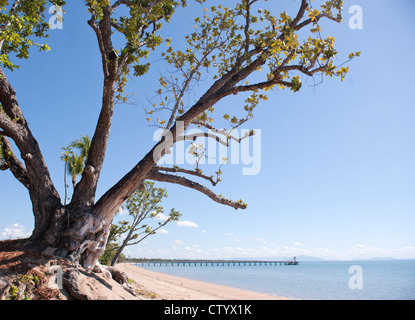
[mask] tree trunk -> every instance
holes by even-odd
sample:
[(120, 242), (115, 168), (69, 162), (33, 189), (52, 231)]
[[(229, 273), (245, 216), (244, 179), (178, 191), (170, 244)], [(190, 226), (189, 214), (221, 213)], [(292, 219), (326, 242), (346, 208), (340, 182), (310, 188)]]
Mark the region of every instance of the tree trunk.
[(81, 214), (74, 220), (72, 225), (63, 235), (62, 241), (63, 246), (67, 251), (67, 256), (71, 258), (74, 261), (78, 261), (85, 269), (90, 270), (94, 267), (99, 257), (104, 253), (112, 221), (112, 219), (108, 220), (100, 219), (99, 215), (95, 215), (91, 213), (86, 212)]
[(33, 233), (28, 242), (27, 247), (40, 250), (50, 247), (56, 248), (56, 254), (69, 257), (74, 261), (78, 261), (87, 269), (92, 269), (105, 248), (107, 239), (114, 214), (124, 200), (119, 198), (115, 199), (116, 204), (95, 209), (95, 192), (104, 160), (111, 126), (114, 104), (114, 78), (105, 79), (104, 84), (103, 104), (95, 133), (91, 143), (90, 151), (82, 179), (75, 188), (71, 203), (63, 206), (59, 195), (53, 184), (38, 143), (32, 134), (17, 102), (16, 94), (0, 68), (0, 101), (2, 109), (0, 109), (0, 123), (6, 137), (14, 141), (20, 152), (24, 164), (19, 161), (12, 152), (10, 144), (6, 138), (2, 138), (3, 143), (10, 153), (10, 164), (14, 166), (11, 171), (28, 190), (32, 204), (35, 223)]
[(127, 245), (131, 238), (134, 231), (134, 230), (135, 229), (131, 228), (127, 236), (124, 240), (122, 244), (118, 249), (113, 259), (112, 258), (111, 266), (115, 266), (120, 255), (124, 249)]
[(54, 254), (64, 257), (69, 258), (72, 262), (79, 263), (87, 270), (92, 270), (98, 259), (104, 252), (112, 221), (113, 214), (106, 212), (93, 212), (83, 211), (71, 212), (53, 197), (46, 198), (37, 190), (36, 186), (30, 189), (30, 194), (33, 205), (33, 210), (35, 218), (35, 227), (32, 235), (29, 239), (25, 246), (25, 248), (43, 251), (47, 248), (54, 248)]

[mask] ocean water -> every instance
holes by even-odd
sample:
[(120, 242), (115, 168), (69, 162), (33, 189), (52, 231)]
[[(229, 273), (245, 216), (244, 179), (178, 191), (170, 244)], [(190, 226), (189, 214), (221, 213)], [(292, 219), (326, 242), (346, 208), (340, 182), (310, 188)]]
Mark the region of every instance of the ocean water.
[(182, 266), (137, 264), (139, 267), (154, 271), (202, 281), (225, 285), (238, 288), (298, 299), (341, 300), (415, 300), (415, 260), (395, 261), (346, 261), (300, 262), (299, 265), (235, 266), (200, 265)]

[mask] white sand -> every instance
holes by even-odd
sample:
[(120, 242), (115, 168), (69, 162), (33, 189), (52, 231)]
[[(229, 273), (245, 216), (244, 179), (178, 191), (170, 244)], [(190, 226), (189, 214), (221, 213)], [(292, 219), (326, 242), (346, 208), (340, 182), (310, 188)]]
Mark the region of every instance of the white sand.
[[(138, 267), (133, 264), (117, 264), (116, 268), (126, 273), (129, 279), (134, 281), (136, 286), (140, 289), (146, 292), (151, 292), (146, 296), (158, 299), (185, 300), (275, 300), (285, 300), (289, 298), (270, 295), (236, 288), (188, 279), (151, 271)], [(153, 297), (151, 293), (155, 294)]]

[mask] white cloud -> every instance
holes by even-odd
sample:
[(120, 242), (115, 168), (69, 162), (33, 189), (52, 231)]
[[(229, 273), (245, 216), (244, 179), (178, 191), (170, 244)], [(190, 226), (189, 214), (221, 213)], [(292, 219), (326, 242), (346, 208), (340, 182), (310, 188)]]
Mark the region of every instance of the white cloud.
[(260, 238), (254, 238), (253, 240), (257, 242), (259, 242), (263, 244), (267, 244), (268, 243), (264, 238), (258, 237)]
[(177, 258), (216, 259), (235, 259), (239, 258), (270, 259), (285, 259), (290, 260), (295, 256), (301, 262), (299, 256), (304, 255), (316, 257), (329, 260), (355, 260), (368, 259), (376, 257), (390, 257), (400, 259), (415, 259), (415, 246), (406, 246), (399, 248), (390, 249), (370, 247), (372, 246), (359, 247), (351, 246), (347, 249), (339, 250), (333, 248), (321, 247), (291, 246), (278, 247), (265, 244), (258, 247), (242, 247), (233, 245), (208, 249), (197, 245), (193, 245), (191, 241), (175, 240), (171, 248), (165, 249), (151, 249), (141, 246), (134, 255), (150, 257)]
[(304, 244), (300, 242), (293, 242), (294, 245), (299, 246), (303, 246)]
[(202, 233), (205, 234), (208, 232), (206, 230), (202, 230)]
[(167, 234), (171, 233), (167, 230), (163, 228), (162, 228), (158, 230), (157, 233), (158, 234)]
[(195, 223), (190, 221), (186, 221), (186, 220), (184, 221), (178, 221), (177, 224), (179, 227), (198, 228), (198, 225)]
[(184, 249), (186, 252), (186, 254), (194, 258), (202, 256), (207, 253), (201, 251), (198, 245), (194, 245), (193, 247), (187, 247), (189, 246), (184, 247)]
[(30, 236), (31, 232), (26, 231), (26, 227), (17, 223), (16, 223), (11, 226), (0, 229), (0, 240), (4, 240), (22, 238), (26, 238)]
[(159, 213), (154, 216), (154, 217), (159, 220), (166, 221), (168, 218), (168, 216), (162, 213)]
[(352, 247), (354, 248), (366, 248), (367, 246), (362, 244), (358, 244), (354, 246)]
[(238, 242), (240, 241), (239, 237), (233, 233), (226, 233), (225, 235), (232, 239), (233, 241)]
[(117, 213), (120, 215), (125, 215), (129, 214), (128, 210), (126, 209), (122, 206), (118, 209)]

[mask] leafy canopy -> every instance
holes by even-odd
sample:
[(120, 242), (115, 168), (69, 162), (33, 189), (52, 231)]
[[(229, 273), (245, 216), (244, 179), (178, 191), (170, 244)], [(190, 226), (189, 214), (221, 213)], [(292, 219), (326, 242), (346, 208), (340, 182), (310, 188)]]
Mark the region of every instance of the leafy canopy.
[[(131, 225), (128, 229), (133, 231), (133, 233), (129, 240), (138, 240), (134, 243), (138, 243), (148, 236), (156, 233), (156, 231), (170, 222), (174, 221), (178, 221), (181, 215), (179, 211), (171, 209), (168, 216), (164, 216), (164, 208), (160, 204), (164, 198), (168, 196), (166, 188), (156, 188), (154, 182), (146, 181), (143, 189), (136, 190), (127, 200), (124, 207), (127, 209), (130, 216), (133, 217), (133, 221)], [(149, 219), (151, 220), (158, 219), (156, 226), (152, 226), (149, 224), (140, 224), (144, 221)], [(120, 223), (128, 224), (126, 221)]]
[[(122, 39), (123, 46), (118, 48), (114, 48), (114, 52), (117, 57), (117, 63), (120, 68), (117, 76), (118, 88), (117, 99), (126, 103), (128, 96), (123, 93), (124, 91), (128, 76), (131, 75), (138, 77), (147, 73), (151, 63), (141, 63), (147, 58), (149, 53), (162, 43), (163, 39), (158, 33), (162, 27), (162, 22), (169, 22), (177, 6), (181, 5), (186, 7), (186, 0), (174, 1), (176, 0), (122, 0), (116, 1), (112, 6), (109, 0), (87, 0), (86, 4), (88, 11), (92, 14), (92, 18), (89, 22), (92, 27), (100, 30), (104, 24), (108, 22), (110, 23), (114, 33)], [(127, 10), (118, 13), (117, 9), (121, 6), (125, 6)], [(102, 41), (102, 46), (106, 47), (105, 38)], [(109, 13), (105, 11), (111, 8)], [(110, 15), (109, 21), (106, 21)]]
[[(340, 22), (342, 18), (342, 0), (333, 0), (324, 2), (319, 9), (313, 7), (312, 2), (308, 0), (303, 21), (296, 21), (297, 17), (291, 17), (285, 12), (276, 15), (267, 9), (259, 8), (253, 9), (258, 0), (237, 1), (234, 7), (226, 7), (221, 4), (214, 6), (203, 6), (203, 15), (194, 19), (193, 32), (185, 36), (186, 48), (174, 50), (171, 39), (166, 40), (168, 49), (162, 54), (165, 60), (176, 71), (159, 79), (160, 87), (156, 92), (159, 102), (153, 104), (147, 111), (147, 121), (153, 120), (157, 126), (169, 129), (176, 120), (193, 106), (186, 105), (185, 94), (190, 88), (201, 81), (219, 81), (238, 71), (248, 70), (238, 74), (240, 81), (234, 93), (243, 92), (251, 92), (243, 107), (245, 115), (241, 117), (226, 113), (222, 116), (233, 128), (240, 125), (253, 117), (253, 111), (261, 101), (267, 100), (268, 96), (258, 90), (267, 91), (271, 90), (288, 89), (297, 93), (302, 87), (302, 77), (311, 77), (319, 75), (340, 77), (342, 81), (349, 70), (348, 67), (336, 66), (335, 59), (338, 53), (335, 47), (335, 38), (331, 36), (324, 37), (319, 21), (324, 18)], [(205, 123), (212, 123), (214, 109), (210, 108), (200, 114), (197, 119)], [(309, 31), (309, 36), (298, 35), (301, 28)], [(360, 52), (349, 54), (349, 59), (359, 56)], [(255, 64), (255, 70), (248, 69)], [(203, 4), (206, 1), (197, 1)]]
[(40, 51), (47, 51), (51, 49), (45, 44), (38, 43), (36, 39), (47, 38), (48, 36), (49, 25), (48, 20), (45, 16), (46, 7), (50, 5), (63, 6), (66, 2), (62, 0), (19, 0), (12, 1), (4, 0), (0, 0), (0, 62), (2, 66), (12, 71), (20, 67), (10, 60), (10, 55), (13, 54), (20, 59), (28, 59), (30, 47), (34, 46), (38, 47)]

